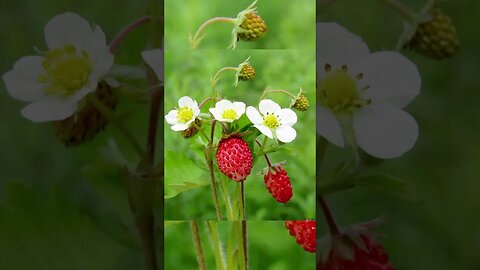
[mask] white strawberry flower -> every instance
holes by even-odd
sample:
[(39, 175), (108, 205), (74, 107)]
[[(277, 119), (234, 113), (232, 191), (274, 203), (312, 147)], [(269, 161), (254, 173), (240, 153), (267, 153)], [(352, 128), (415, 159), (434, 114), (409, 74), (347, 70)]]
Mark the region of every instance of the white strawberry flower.
[(317, 101), (317, 132), (335, 145), (344, 147), (345, 143), (361, 148), (370, 155), (380, 158), (392, 158), (400, 156), (412, 148), (418, 138), (418, 127), (414, 118), (403, 110), (420, 92), (421, 80), (418, 70), (414, 64), (398, 52), (386, 51), (371, 53), (362, 39), (335, 23), (317, 23), (317, 63), (319, 74)]
[(260, 100), (259, 111), (250, 105), (246, 110), (246, 114), (249, 119), (260, 132), (272, 140), (275, 137), (282, 142), (287, 143), (293, 141), (296, 137), (296, 130), (292, 127), (297, 121), (297, 116), (295, 112), (288, 108), (282, 108), (275, 102), (269, 99)]
[(179, 99), (178, 104), (179, 108), (176, 110), (172, 110), (165, 116), (165, 120), (171, 125), (171, 129), (175, 131), (181, 131), (186, 130), (193, 121), (195, 121), (196, 117), (200, 114), (200, 110), (197, 103), (198, 102), (187, 96), (184, 96)]
[(209, 109), (212, 114), (217, 121), (224, 122), (232, 122), (239, 119), (245, 112), (246, 105), (242, 102), (232, 102), (228, 100), (224, 99), (215, 104), (215, 107)]
[(164, 69), (163, 64), (164, 66), (163, 59), (163, 50), (159, 49), (153, 49), (151, 50), (146, 50), (142, 52), (142, 57), (148, 65), (152, 68), (156, 75), (158, 79), (162, 80), (163, 81), (164, 80), (164, 76), (163, 71)]
[(15, 63), (13, 69), (6, 73), (2, 77), (8, 92), (13, 98), (31, 103), (21, 110), (22, 115), (31, 121), (40, 122), (62, 120), (71, 116), (77, 111), (80, 101), (88, 94), (95, 91), (98, 83), (109, 71), (113, 63), (114, 58), (107, 45), (105, 35), (99, 26), (92, 27), (86, 20), (73, 13), (63, 13), (52, 18), (46, 25), (44, 30), (46, 42), (49, 49), (43, 55), (22, 57)]

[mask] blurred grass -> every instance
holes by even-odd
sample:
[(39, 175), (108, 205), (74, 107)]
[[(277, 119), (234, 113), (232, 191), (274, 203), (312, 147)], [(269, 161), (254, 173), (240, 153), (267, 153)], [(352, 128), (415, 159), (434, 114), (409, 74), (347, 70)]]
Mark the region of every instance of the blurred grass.
[[(258, 13), (266, 23), (268, 30), (267, 34), (262, 39), (252, 42), (239, 42), (237, 49), (315, 49), (315, 0), (292, 1), (288, 0), (259, 0), (257, 3)], [(189, 34), (193, 35), (204, 22), (214, 17), (225, 17), (236, 18), (238, 13), (249, 6), (254, 0), (215, 0), (205, 1), (187, 0), (181, 1), (165, 0), (165, 25), (166, 49), (189, 49), (190, 45), (188, 41)], [(234, 24), (226, 23), (217, 23), (206, 27), (205, 37), (200, 45), (199, 49), (224, 49), (228, 47), (231, 41), (231, 32)]]
[[(439, 1), (438, 5), (451, 17), (458, 31), (461, 42), (461, 53), (453, 59), (441, 61), (427, 59), (413, 52), (401, 51), (416, 64), (422, 77), (422, 92), (407, 109), (416, 119), (420, 128), (420, 136), (414, 149), (400, 158), (384, 162), (378, 170), (396, 175), (406, 180), (421, 197), (422, 203), (406, 202), (384, 195), (357, 188), (327, 197), (340, 223), (345, 225), (370, 219), (386, 213), (387, 223), (381, 230), (385, 236), (384, 242), (396, 269), (434, 269), (439, 270), (462, 269), (480, 269), (480, 260), (475, 251), (480, 249), (480, 199), (479, 195), (480, 185), (479, 179), (480, 145), (478, 141), (480, 126), (478, 101), (480, 97), (480, 83), (477, 78), (480, 67), (478, 47), (480, 47), (477, 28), (479, 1)], [(339, 0), (321, 10), (320, 21), (335, 21), (364, 38), (372, 51), (394, 48), (398, 37), (402, 30), (402, 17), (379, 1)], [(418, 11), (424, 1), (407, 0), (403, 2)], [(331, 147), (326, 159), (335, 157), (341, 150)]]
[[(2, 147), (0, 158), (0, 269), (139, 269), (143, 266), (142, 257), (133, 234), (134, 230), (119, 167), (118, 159), (121, 152), (128, 160), (130, 166), (135, 159), (133, 151), (127, 147), (115, 151), (114, 139), (120, 137), (114, 127), (108, 126), (95, 140), (77, 148), (66, 148), (54, 138), (51, 123), (35, 124), (22, 117), (19, 110), (27, 104), (10, 98), (2, 81), (0, 85), (0, 117), (3, 127), (0, 132)], [(92, 23), (100, 25), (105, 33), (108, 41), (123, 27), (135, 19), (148, 13), (148, 1), (82, 1), (62, 0), (34, 1), (21, 0), (17, 1), (3, 1), (0, 13), (0, 37), (2, 41), (0, 69), (1, 75), (10, 70), (19, 58), (28, 55), (35, 55), (34, 47), (46, 49), (43, 31), (45, 24), (57, 14), (69, 11), (77, 13)], [(120, 47), (116, 56), (116, 63), (137, 65), (142, 62), (140, 53), (146, 45), (148, 26), (133, 32)], [(143, 145), (148, 107), (131, 103), (122, 98), (118, 110), (122, 112), (131, 111), (128, 123)]]
[[(315, 254), (304, 251), (302, 247), (296, 243), (294, 238), (290, 235), (288, 230), (286, 229), (283, 221), (247, 221), (248, 239), (248, 251), (249, 269), (277, 270), (304, 269), (314, 269), (315, 265)], [(194, 247), (189, 224), (186, 222), (173, 225), (165, 225), (165, 269), (198, 269)], [(199, 222), (199, 230), (205, 256), (206, 262), (208, 269), (213, 268), (215, 264), (213, 250), (211, 247), (211, 242), (208, 236), (206, 222)], [(227, 237), (231, 226), (231, 222), (218, 222), (218, 226), (224, 248), (227, 249)]]
[[(257, 74), (256, 78), (251, 81), (240, 82), (237, 88), (233, 86), (235, 71), (226, 71), (218, 83), (217, 88), (225, 99), (244, 102), (248, 105), (258, 107), (260, 97), (264, 89), (268, 86), (272, 89), (285, 89), (297, 95), (300, 87), (307, 91), (307, 97), (311, 102), (315, 100), (314, 51), (281, 50), (233, 51), (219, 50), (180, 51), (167, 50), (165, 56), (166, 74), (165, 113), (178, 106), (178, 99), (186, 94), (199, 102), (211, 95), (210, 78), (222, 67), (227, 66), (236, 67), (248, 57)], [(250, 175), (245, 182), (247, 216), (249, 220), (270, 219), (296, 219), (313, 218), (315, 209), (315, 194), (313, 189), (315, 174), (315, 113), (313, 105), (307, 112), (297, 112), (298, 120), (294, 127), (297, 131), (297, 137), (293, 142), (285, 145), (293, 152), (279, 152), (269, 155), (273, 163), (287, 160), (285, 167), (291, 179), (294, 195), (290, 202), (284, 205), (276, 202), (267, 191), (262, 177), (256, 174), (267, 165), (263, 157), (259, 158)], [(213, 206), (210, 187), (206, 186), (198, 189), (188, 191), (165, 201), (165, 216), (166, 220), (191, 219), (215, 219), (215, 210)], [(191, 153), (195, 151), (190, 142), (181, 137), (179, 133), (172, 131), (167, 124), (165, 130), (165, 147), (179, 153)], [(289, 107), (291, 98), (283, 94), (274, 93), (268, 96), (283, 107)], [(189, 155), (200, 163), (204, 162), (203, 155), (199, 150), (197, 155)], [(170, 172), (168, 166), (165, 173), (166, 178), (175, 177), (181, 178), (185, 175), (168, 176)], [(231, 195), (235, 182), (229, 180)], [(202, 112), (208, 112), (208, 102)], [(199, 134), (190, 141), (199, 140)], [(205, 132), (209, 134), (209, 127)]]

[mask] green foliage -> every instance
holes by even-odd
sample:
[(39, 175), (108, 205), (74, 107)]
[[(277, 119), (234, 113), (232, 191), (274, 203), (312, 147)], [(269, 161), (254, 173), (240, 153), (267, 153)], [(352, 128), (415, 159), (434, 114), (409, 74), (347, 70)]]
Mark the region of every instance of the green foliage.
[[(251, 81), (242, 82), (236, 87), (231, 86), (235, 80), (235, 71), (225, 71), (215, 87), (224, 98), (235, 101), (241, 101), (250, 106), (257, 107), (264, 89), (285, 89), (297, 95), (300, 87), (306, 90), (309, 100), (315, 100), (315, 80), (314, 51), (280, 50), (258, 51), (243, 51), (207, 50), (191, 51), (171, 50), (166, 52), (165, 59), (166, 71), (165, 114), (176, 107), (179, 98), (186, 95), (200, 102), (212, 94), (210, 79), (220, 69), (226, 66), (235, 67), (250, 56), (250, 61), (258, 76)], [(292, 200), (286, 204), (277, 203), (268, 192), (263, 181), (263, 177), (256, 174), (268, 165), (263, 156), (255, 157), (256, 161), (251, 174), (245, 181), (246, 211), (248, 220), (271, 219), (301, 219), (314, 217), (315, 194), (313, 187), (315, 179), (315, 112), (313, 107), (305, 112), (296, 111), (299, 121), (293, 126), (297, 131), (297, 137), (293, 142), (281, 146), (279, 151), (268, 154), (274, 164), (286, 160), (285, 167), (291, 179), (294, 194)], [(166, 219), (204, 219), (213, 216), (215, 209), (211, 203), (212, 197), (209, 186), (195, 190), (190, 189), (201, 186), (209, 179), (202, 167), (206, 169), (200, 140), (205, 140), (201, 133), (194, 136), (191, 143), (175, 132), (166, 124), (165, 129), (166, 160), (165, 173), (167, 186), (171, 180), (183, 182), (177, 189), (189, 190), (165, 201)], [(289, 107), (292, 98), (281, 93), (274, 93), (266, 96), (284, 107)], [(226, 183), (230, 194), (232, 194), (236, 183), (230, 180)], [(219, 142), (221, 129), (217, 126), (214, 144)], [(205, 123), (202, 127), (206, 134), (210, 136), (210, 126)], [(207, 102), (201, 110), (206, 114), (211, 103)], [(239, 127), (248, 122), (246, 116), (242, 116)], [(247, 141), (253, 147), (253, 138), (246, 136)], [(259, 148), (256, 144), (253, 149), (258, 152)], [(166, 197), (172, 197), (170, 193), (166, 191)], [(264, 136), (259, 136), (261, 142)], [(169, 157), (175, 154), (179, 157)], [(214, 170), (218, 172), (216, 164)], [(221, 206), (225, 215), (225, 208)], [(216, 176), (218, 182), (219, 172)]]

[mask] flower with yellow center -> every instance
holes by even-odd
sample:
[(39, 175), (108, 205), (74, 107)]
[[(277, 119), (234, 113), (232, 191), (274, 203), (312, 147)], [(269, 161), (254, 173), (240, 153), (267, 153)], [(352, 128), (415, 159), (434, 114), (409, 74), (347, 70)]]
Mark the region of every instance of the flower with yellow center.
[(113, 57), (107, 45), (105, 35), (99, 26), (92, 27), (88, 22), (76, 14), (72, 13), (63, 13), (52, 18), (45, 27), (45, 37), (49, 50), (39, 56), (29, 56), (23, 57), (16, 62), (12, 70), (6, 73), (2, 77), (8, 92), (13, 98), (31, 103), (21, 110), (23, 116), (32, 121), (39, 122), (62, 120), (68, 118), (77, 111), (79, 102), (88, 94), (95, 91), (99, 82), (107, 75), (113, 63)]
[(421, 79), (415, 65), (400, 53), (387, 51), (370, 53), (366, 44), (357, 36), (335, 23), (317, 23), (317, 38), (320, 42), (317, 51), (317, 65), (319, 69), (317, 83), (317, 132), (335, 145), (342, 147), (346, 144), (355, 148), (359, 147), (372, 156), (383, 158), (389, 158), (398, 157), (413, 147), (418, 136), (418, 127), (414, 118), (402, 109), (416, 97), (420, 91)]
[(275, 102), (269, 99), (260, 100), (259, 111), (255, 108), (251, 106), (247, 107), (246, 113), (248, 118), (261, 133), (271, 139), (275, 137), (280, 141), (286, 143), (293, 141), (296, 137), (296, 130), (292, 127), (297, 121), (297, 117), (295, 112), (287, 107), (283, 109)]
[(172, 125), (171, 129), (175, 131), (181, 131), (185, 130), (189, 128), (190, 124), (192, 124), (200, 113), (200, 110), (196, 101), (191, 98), (187, 96), (184, 96), (179, 99), (178, 104), (179, 108), (176, 110), (172, 110), (165, 116), (165, 120)]
[(209, 109), (213, 116), (217, 121), (224, 122), (232, 122), (239, 119), (245, 112), (246, 105), (242, 102), (232, 102), (228, 100), (224, 99), (215, 104), (215, 107)]

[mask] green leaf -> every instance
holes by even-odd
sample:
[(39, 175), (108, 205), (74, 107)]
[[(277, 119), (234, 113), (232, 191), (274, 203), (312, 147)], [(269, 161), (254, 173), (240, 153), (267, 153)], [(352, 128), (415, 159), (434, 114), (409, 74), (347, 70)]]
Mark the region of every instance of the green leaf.
[(165, 198), (170, 198), (174, 197), (180, 193), (193, 189), (199, 188), (208, 185), (209, 183), (208, 171), (203, 170), (183, 152), (177, 152), (170, 149), (166, 149), (165, 154), (165, 168), (169, 168), (165, 170)]
[(358, 185), (362, 186), (369, 189), (393, 195), (398, 197), (404, 199), (411, 201), (417, 201), (419, 200), (418, 196), (414, 193), (405, 181), (399, 178), (392, 176), (384, 174), (371, 174), (373, 175), (362, 176), (357, 178)]

